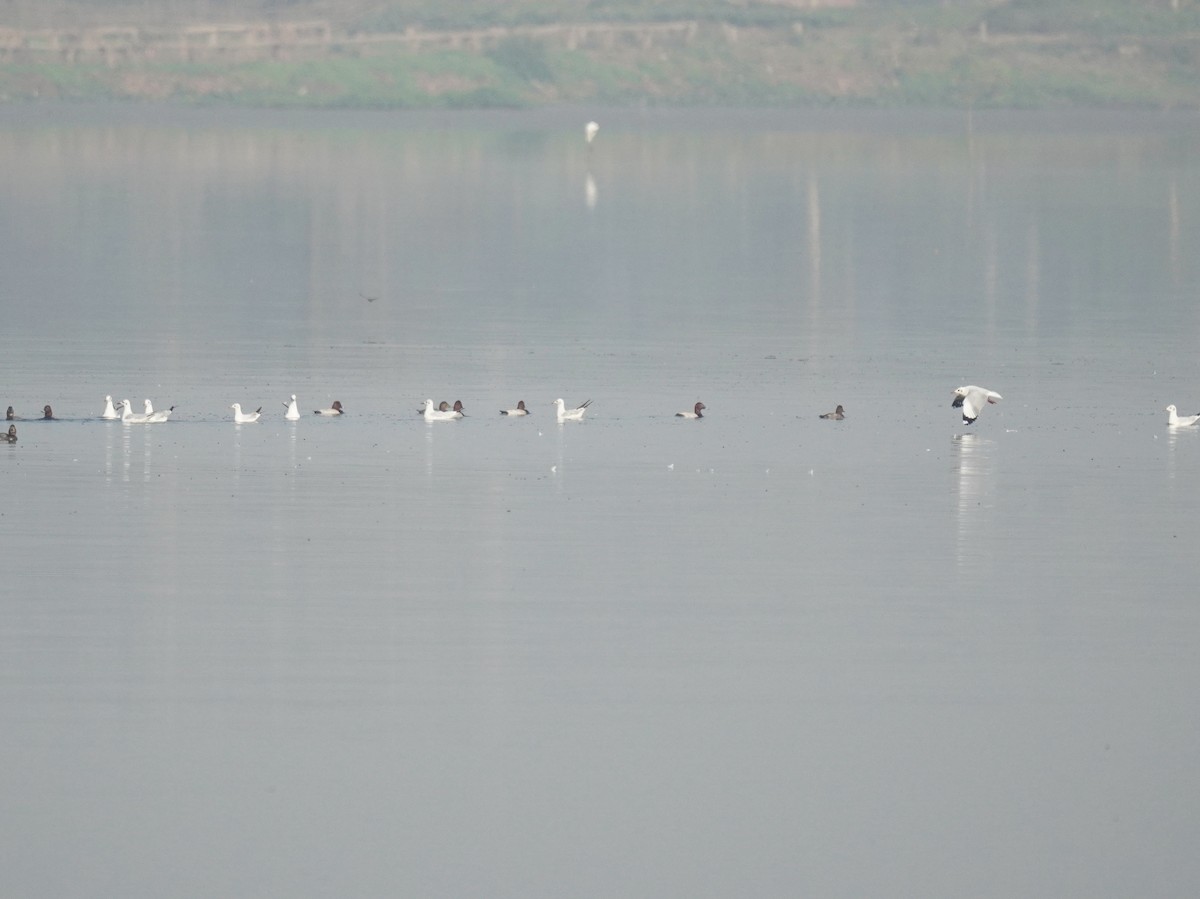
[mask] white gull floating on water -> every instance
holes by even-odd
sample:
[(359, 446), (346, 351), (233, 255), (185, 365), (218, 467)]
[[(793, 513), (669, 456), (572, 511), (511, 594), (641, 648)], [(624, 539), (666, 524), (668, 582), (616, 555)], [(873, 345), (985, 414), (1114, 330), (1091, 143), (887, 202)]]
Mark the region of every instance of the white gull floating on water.
[(564, 399), (558, 397), (555, 401), (557, 420), (559, 424), (568, 421), (582, 421), (585, 413), (591, 402), (591, 399), (585, 401), (577, 407), (569, 410), (565, 409)]
[(972, 424), (986, 404), (993, 404), (1002, 399), (1001, 395), (988, 389), (973, 385), (956, 387), (953, 396), (952, 407), (961, 409), (964, 424)]
[(1200, 419), (1200, 414), (1192, 415), (1178, 416), (1176, 405), (1171, 404), (1164, 409), (1168, 413), (1167, 426), (1188, 426), (1195, 425)]
[(144, 402), (146, 419), (147, 423), (162, 423), (167, 422), (175, 407), (173, 405), (168, 410), (155, 412), (151, 401), (148, 397)]
[(249, 413), (243, 413), (240, 404), (235, 402), (230, 406), (234, 411), (234, 420), (236, 424), (250, 423), (254, 423), (258, 421), (261, 413), (261, 406), (255, 412)]
[(126, 424), (141, 424), (148, 423), (149, 416), (145, 414), (138, 414), (132, 413), (132, 407), (129, 399), (124, 399), (121, 404), (121, 421)]
[(462, 413), (449, 409), (445, 409), (435, 408), (434, 404), (432, 399), (426, 399), (423, 411), (423, 416), (426, 421), (453, 421), (462, 417)]
[(106, 395), (105, 400), (105, 409), (101, 416), (102, 419), (115, 420), (121, 417), (114, 407), (111, 395)]
[(294, 421), (300, 419), (296, 395), (292, 394), (291, 397), (290, 402), (285, 402), (284, 404), (287, 409), (285, 415), (285, 419)]

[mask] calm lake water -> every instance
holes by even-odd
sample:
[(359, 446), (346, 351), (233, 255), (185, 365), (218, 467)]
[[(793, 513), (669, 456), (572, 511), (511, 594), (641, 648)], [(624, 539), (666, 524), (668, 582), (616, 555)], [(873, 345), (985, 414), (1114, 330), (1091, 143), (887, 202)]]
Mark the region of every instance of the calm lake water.
[[(1199, 673), (1200, 431), (1166, 428), (1165, 405), (1200, 412), (1200, 121), (1195, 116), (580, 112), (437, 115), (0, 108), (0, 403), (29, 418), (49, 402), (60, 422), (18, 421), (19, 443), (0, 447), (0, 716), (0, 891), (7, 897), (271, 897), (1190, 896), (1200, 889)], [(137, 427), (98, 419), (106, 394), (176, 409), (169, 424)], [(968, 428), (949, 403), (955, 386), (978, 383), (1004, 395)], [(427, 425), (415, 412), (425, 398), (465, 402), (465, 420)], [(594, 401), (583, 424), (555, 425), (554, 398)], [(232, 424), (233, 401), (264, 412), (256, 425)], [(709, 408), (702, 422), (672, 417), (700, 399)], [(534, 412), (523, 420), (496, 414), (522, 398)], [(295, 392), (305, 417), (287, 423), (282, 403)], [(594, 115), (602, 128), (589, 152), (582, 125)], [(340, 399), (343, 419), (308, 414)], [(817, 419), (841, 402), (844, 422)]]

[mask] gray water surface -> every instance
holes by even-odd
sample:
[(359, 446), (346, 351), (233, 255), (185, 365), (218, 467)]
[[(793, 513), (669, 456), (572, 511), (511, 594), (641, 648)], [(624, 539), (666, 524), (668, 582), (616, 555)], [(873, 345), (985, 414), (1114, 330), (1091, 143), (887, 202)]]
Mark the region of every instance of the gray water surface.
[[(901, 116), (885, 113), (607, 113), (589, 153), (578, 113), (427, 115), (11, 108), (0, 112), (1, 403), (28, 417), (50, 402), (60, 422), (18, 421), (19, 443), (0, 446), (0, 716), (0, 890), (6, 897), (311, 896), (1188, 896), (1200, 889), (1196, 694), (1200, 665), (1195, 559), (1200, 533), (1200, 431), (1166, 428), (1164, 405), (1200, 412), (1200, 172), (1194, 116)], [(98, 420), (105, 394), (177, 408), (169, 424), (140, 427)], [(973, 382), (1004, 394), (968, 428), (949, 404), (953, 387)], [(426, 397), (465, 402), (465, 420), (427, 425), (415, 411)], [(594, 401), (583, 424), (554, 424), (554, 398)], [(233, 401), (264, 412), (256, 425), (232, 424)], [(348, 414), (332, 421), (309, 414), (337, 398)], [(673, 417), (700, 399), (709, 407), (701, 422)], [(523, 398), (533, 416), (500, 417)], [(282, 419), (292, 392), (305, 416)], [(845, 421), (817, 419), (841, 402)]]

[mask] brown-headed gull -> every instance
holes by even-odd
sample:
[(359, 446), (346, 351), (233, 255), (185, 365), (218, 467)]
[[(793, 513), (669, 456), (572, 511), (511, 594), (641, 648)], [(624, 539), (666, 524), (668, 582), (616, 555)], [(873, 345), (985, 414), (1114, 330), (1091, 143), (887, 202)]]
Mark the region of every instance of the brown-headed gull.
[(678, 417), (686, 419), (700, 419), (704, 417), (702, 413), (707, 407), (701, 402), (696, 402), (692, 411), (682, 411), (675, 413), (675, 417)]
[(237, 424), (254, 423), (259, 420), (261, 412), (261, 407), (251, 413), (243, 413), (240, 404), (235, 402), (230, 406), (234, 411), (234, 422)]
[(291, 397), (290, 402), (285, 402), (284, 404), (287, 410), (285, 414), (285, 419), (293, 421), (299, 420), (300, 416), (296, 395), (292, 394)]
[(1200, 419), (1200, 414), (1179, 416), (1175, 405), (1171, 404), (1164, 409), (1168, 414), (1168, 418), (1167, 422), (1168, 426), (1188, 426), (1195, 425)]
[(845, 416), (843, 406), (839, 404), (834, 411), (826, 413), (820, 415), (818, 418), (830, 420), (843, 420)]
[(554, 403), (556, 408), (557, 422), (562, 423), (568, 421), (582, 421), (585, 413), (591, 402), (591, 399), (585, 401), (574, 409), (566, 410), (563, 398), (557, 398)]
[(500, 410), (500, 415), (515, 416), (525, 416), (529, 414), (529, 410), (526, 408), (524, 400), (519, 400), (515, 409)]
[(335, 400), (330, 408), (314, 410), (314, 414), (325, 416), (339, 416), (343, 414), (343, 408), (340, 401)]
[(982, 387), (971, 385), (957, 387), (953, 395), (952, 408), (961, 408), (964, 424), (972, 424), (986, 404), (994, 404), (1003, 398), (1000, 394)]

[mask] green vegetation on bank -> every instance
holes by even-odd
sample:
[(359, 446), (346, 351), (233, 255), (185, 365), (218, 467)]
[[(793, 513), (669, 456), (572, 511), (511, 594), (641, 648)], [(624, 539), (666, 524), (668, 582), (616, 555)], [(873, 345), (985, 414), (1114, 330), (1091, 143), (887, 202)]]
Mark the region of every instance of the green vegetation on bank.
[[(327, 54), (237, 62), (183, 61), (144, 58), (108, 65), (16, 59), (0, 63), (0, 99), (146, 99), (184, 103), (290, 107), (469, 108), (585, 103), (612, 105), (820, 105), (1044, 108), (1072, 106), (1168, 108), (1200, 108), (1200, 0), (861, 0), (852, 8), (709, 0), (519, 0), (503, 4), (488, 0), (398, 0), (368, 3), (300, 0), (229, 0), (220, 21), (240, 10), (245, 20), (323, 18), (349, 40), (334, 43)], [(511, 35), (472, 42), (364, 43), (354, 36), (509, 28)], [(566, 30), (531, 30), (560, 23), (622, 26), (619, 31), (566, 40)], [(120, 9), (120, 0), (95, 0), (90, 13), (107, 6)], [(653, 30), (662, 23), (695, 23), (666, 33)]]

